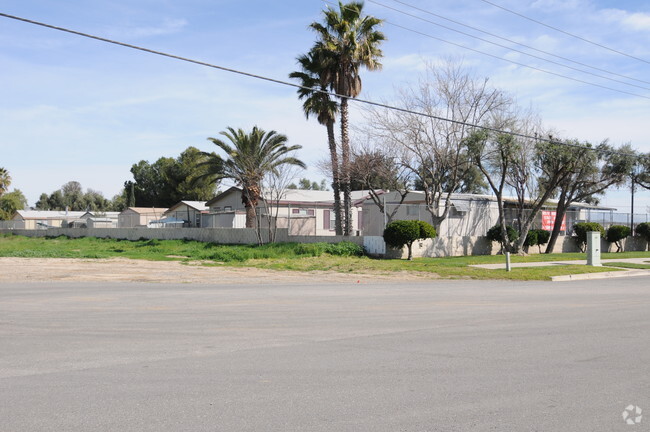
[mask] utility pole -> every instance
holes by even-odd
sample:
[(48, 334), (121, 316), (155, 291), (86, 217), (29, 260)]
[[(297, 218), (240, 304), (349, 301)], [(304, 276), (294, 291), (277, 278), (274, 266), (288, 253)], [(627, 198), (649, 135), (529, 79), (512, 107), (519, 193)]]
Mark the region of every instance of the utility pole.
[(635, 184), (635, 173), (633, 172), (631, 179), (631, 207), (630, 224), (631, 236), (634, 236), (634, 206)]

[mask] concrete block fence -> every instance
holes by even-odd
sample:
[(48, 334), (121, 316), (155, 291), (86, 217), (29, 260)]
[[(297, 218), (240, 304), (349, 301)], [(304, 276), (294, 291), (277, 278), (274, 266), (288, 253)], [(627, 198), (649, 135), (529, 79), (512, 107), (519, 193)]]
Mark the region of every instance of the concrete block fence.
[[(257, 237), (254, 229), (240, 228), (163, 228), (157, 229), (141, 227), (143, 228), (55, 228), (34, 230), (14, 229), (0, 229), (0, 233), (20, 235), (31, 237), (48, 237), (67, 236), (73, 238), (90, 237), (120, 239), (133, 241), (143, 239), (174, 240), (192, 240), (225, 244), (257, 244)], [(485, 237), (454, 236), (450, 237), (440, 237), (413, 243), (413, 257), (441, 257), (475, 255), (494, 255), (500, 252), (499, 244), (488, 241)], [(277, 229), (276, 242), (314, 243), (318, 242), (337, 243), (343, 241), (349, 241), (363, 246), (370, 255), (391, 258), (407, 257), (406, 248), (399, 250), (388, 248), (380, 236), (288, 236), (288, 229)], [(579, 252), (575, 240), (569, 236), (559, 236), (554, 252)], [(623, 251), (644, 251), (648, 249), (647, 241), (637, 237), (629, 237), (623, 241)], [(603, 240), (600, 248), (603, 252), (616, 251), (616, 246)], [(541, 253), (536, 245), (526, 252), (532, 254)], [(267, 241), (265, 232), (263, 236)], [(546, 249), (542, 247), (542, 252)]]

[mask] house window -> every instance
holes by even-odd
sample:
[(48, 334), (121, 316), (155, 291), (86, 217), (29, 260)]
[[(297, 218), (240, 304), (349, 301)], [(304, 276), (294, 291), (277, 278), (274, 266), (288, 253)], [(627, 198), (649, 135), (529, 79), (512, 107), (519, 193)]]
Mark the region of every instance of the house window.
[(232, 211), (232, 207), (230, 206), (225, 206), (224, 209), (224, 211)]
[(221, 207), (215, 207), (214, 211), (216, 212), (220, 212), (221, 211)]
[(315, 216), (315, 211), (314, 209), (294, 208), (292, 210), (292, 214), (294, 215), (311, 216)]

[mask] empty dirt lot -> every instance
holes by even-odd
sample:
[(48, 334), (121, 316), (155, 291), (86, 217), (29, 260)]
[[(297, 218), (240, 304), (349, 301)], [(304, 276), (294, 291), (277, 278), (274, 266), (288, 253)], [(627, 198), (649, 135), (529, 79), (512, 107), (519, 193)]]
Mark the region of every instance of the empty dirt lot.
[(118, 282), (187, 283), (230, 284), (241, 282), (244, 278), (249, 283), (261, 282), (303, 282), (360, 283), (383, 280), (419, 280), (436, 278), (434, 274), (420, 275), (397, 273), (386, 275), (357, 274), (330, 272), (308, 272), (280, 271), (246, 268), (204, 266), (197, 262), (191, 263), (182, 263), (178, 261), (154, 261), (123, 259), (77, 259), (45, 258), (14, 258), (0, 257), (0, 282), (50, 282), (55, 281), (86, 282), (95, 281)]

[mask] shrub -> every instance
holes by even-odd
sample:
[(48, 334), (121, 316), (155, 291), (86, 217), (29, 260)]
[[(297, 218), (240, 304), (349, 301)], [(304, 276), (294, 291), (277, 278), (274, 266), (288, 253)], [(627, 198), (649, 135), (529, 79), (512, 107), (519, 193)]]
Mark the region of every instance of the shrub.
[(323, 243), (305, 243), (301, 244), (297, 244), (295, 247), (295, 255), (303, 255), (315, 257), (321, 256), (325, 252), (327, 244)]
[(538, 241), (537, 244), (541, 246), (547, 244), (549, 241), (551, 236), (551, 232), (546, 230), (540, 229), (541, 230), (536, 230), (537, 232)]
[(318, 257), (326, 253), (335, 256), (363, 256), (363, 248), (357, 244), (347, 241), (343, 241), (338, 243), (322, 243), (324, 242), (313, 243), (295, 244), (294, 254), (298, 255), (302, 255)]
[(420, 239), (424, 239), (433, 238), (437, 237), (437, 233), (434, 227), (429, 224), (426, 222), (422, 221), (418, 221), (420, 232)]
[[(494, 241), (503, 244), (504, 242), (501, 233), (501, 225), (497, 224), (491, 228), (487, 231), (486, 236), (490, 241)], [(513, 242), (518, 239), (519, 233), (511, 226), (507, 225), (506, 228), (508, 240), (509, 242)]]
[(606, 236), (606, 240), (611, 243), (613, 243), (618, 247), (616, 252), (620, 252), (622, 250), (622, 246), (620, 242), (631, 234), (631, 230), (628, 226), (618, 225), (611, 225), (607, 231)]
[(347, 241), (342, 241), (342, 242), (331, 244), (327, 244), (325, 248), (325, 252), (331, 255), (338, 256), (343, 256), (347, 257), (352, 256), (362, 256), (364, 252), (363, 247), (354, 243)]
[(408, 249), (408, 259), (412, 260), (412, 244), (417, 240), (421, 240), (429, 238), (435, 238), (437, 234), (434, 228), (429, 224), (422, 221), (402, 220), (394, 221), (387, 225), (383, 235), (384, 239), (388, 246), (399, 249), (406, 245)]
[(650, 242), (650, 223), (646, 222), (637, 225), (636, 230), (635, 230), (637, 235), (641, 236), (643, 238), (648, 242)]
[(540, 249), (541, 254), (541, 246), (548, 243), (551, 234), (550, 231), (539, 229), (535, 229), (533, 230), (529, 230), (525, 240), (524, 245), (529, 247), (537, 245)]
[(576, 241), (580, 249), (580, 250), (584, 252), (587, 241), (587, 232), (594, 231), (601, 233), (601, 238), (605, 236), (605, 231), (601, 224), (593, 222), (582, 222), (574, 225), (573, 230), (576, 235)]
[(529, 231), (524, 242), (524, 246), (531, 247), (539, 244), (538, 241), (538, 231), (536, 230), (529, 230)]

